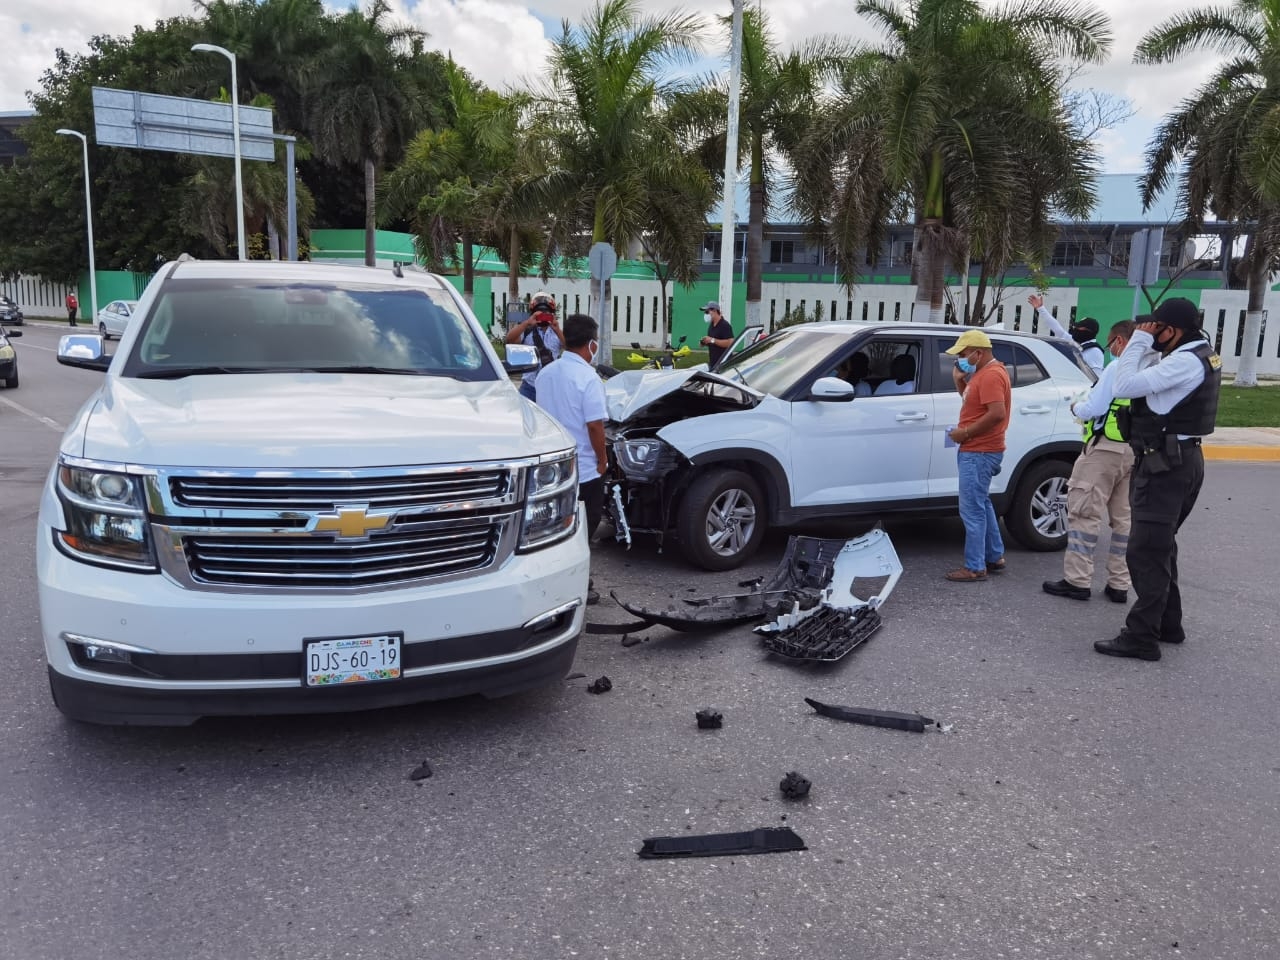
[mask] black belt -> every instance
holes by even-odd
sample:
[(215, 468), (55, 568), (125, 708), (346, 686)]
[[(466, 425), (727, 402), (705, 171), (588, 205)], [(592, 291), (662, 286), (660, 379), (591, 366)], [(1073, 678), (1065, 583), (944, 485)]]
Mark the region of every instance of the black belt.
[(1185, 439), (1180, 439), (1177, 441), (1180, 447), (1196, 447), (1200, 446), (1202, 442), (1202, 438), (1198, 437), (1190, 437)]

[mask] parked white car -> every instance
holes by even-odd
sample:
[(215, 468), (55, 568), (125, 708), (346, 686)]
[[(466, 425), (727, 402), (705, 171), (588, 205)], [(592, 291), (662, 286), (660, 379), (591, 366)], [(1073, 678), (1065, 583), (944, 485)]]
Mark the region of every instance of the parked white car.
[(463, 300), (438, 276), (303, 263), (191, 261), (167, 265), (151, 281), (115, 356), (105, 358), (96, 335), (67, 335), (59, 345), (58, 361), (107, 373), (65, 434), (41, 501), (37, 555), (41, 623), (53, 700), (71, 718), (105, 723), (183, 724), (205, 715), (343, 711), (471, 694), (502, 695), (562, 679), (571, 666), (584, 620), (590, 553), (577, 499), (576, 447), (558, 423), (519, 396), (508, 375), (537, 368), (532, 347), (508, 347), (506, 370)]
[(104, 339), (120, 339), (126, 331), (138, 305), (138, 301), (132, 300), (117, 300), (109, 303), (98, 311), (97, 322), (99, 333)]
[[(713, 570), (736, 568), (756, 551), (767, 527), (842, 516), (878, 516), (889, 513), (955, 513), (959, 507), (956, 450), (946, 433), (957, 423), (961, 402), (950, 373), (955, 360), (944, 352), (958, 338), (959, 327), (915, 324), (812, 323), (782, 329), (733, 356), (716, 371), (624, 372), (608, 380), (610, 456), (609, 513), (621, 535), (644, 533), (676, 538), (691, 563)], [(993, 499), (1013, 538), (1035, 550), (1062, 549), (1066, 539), (1066, 485), (1082, 436), (1069, 410), (1069, 401), (1094, 381), (1075, 344), (990, 329), (995, 355), (1010, 371), (1013, 405), (1003, 469), (992, 484)], [(857, 384), (849, 381), (849, 360), (858, 352), (866, 355), (869, 371)]]

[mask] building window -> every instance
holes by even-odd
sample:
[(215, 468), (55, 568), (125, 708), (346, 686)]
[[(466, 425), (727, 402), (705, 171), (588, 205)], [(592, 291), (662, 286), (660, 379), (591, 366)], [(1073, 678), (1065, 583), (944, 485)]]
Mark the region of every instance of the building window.
[[(708, 234), (703, 246), (704, 252), (703, 262), (720, 262), (723, 247), (722, 240), (720, 234)], [(745, 236), (740, 235), (735, 237), (735, 251), (734, 260), (740, 260), (745, 257)]]
[(1060, 241), (1055, 243), (1050, 262), (1052, 267), (1069, 267), (1092, 266), (1094, 262), (1093, 243), (1086, 241)]
[(774, 263), (794, 263), (795, 245), (794, 241), (786, 240), (775, 240), (770, 242), (770, 253), (769, 262)]

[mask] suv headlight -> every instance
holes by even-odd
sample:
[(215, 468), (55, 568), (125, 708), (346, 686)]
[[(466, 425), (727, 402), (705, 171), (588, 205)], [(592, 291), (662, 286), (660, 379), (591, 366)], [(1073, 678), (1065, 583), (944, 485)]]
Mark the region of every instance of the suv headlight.
[(575, 452), (569, 451), (546, 459), (528, 468), (525, 508), (518, 550), (525, 551), (547, 546), (572, 536), (576, 529), (578, 493)]
[(122, 472), (78, 466), (61, 461), (58, 468), (57, 492), (65, 514), (67, 530), (54, 531), (55, 543), (69, 556), (85, 562), (132, 570), (154, 572), (157, 568), (149, 533), (141, 478)]
[(639, 439), (619, 439), (614, 442), (613, 450), (619, 467), (629, 478), (651, 480), (669, 471), (675, 465), (675, 453), (664, 441), (654, 437)]
[(14, 358), (16, 354), (14, 348), (5, 342), (0, 345), (0, 360), (10, 360)]

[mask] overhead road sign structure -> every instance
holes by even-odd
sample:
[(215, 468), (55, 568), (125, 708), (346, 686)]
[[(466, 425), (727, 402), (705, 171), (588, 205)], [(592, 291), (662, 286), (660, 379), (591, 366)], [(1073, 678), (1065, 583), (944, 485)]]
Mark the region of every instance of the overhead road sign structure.
[[(226, 157), (234, 157), (233, 121), (231, 104), (99, 87), (92, 89), (96, 140), (101, 145)], [(240, 105), (241, 152), (244, 159), (275, 161), (273, 114), (272, 109)]]

